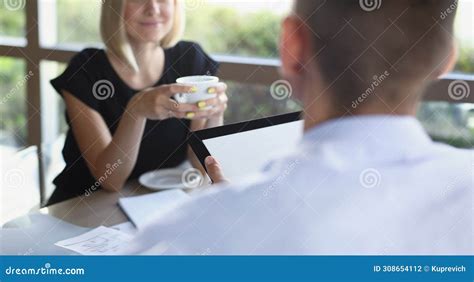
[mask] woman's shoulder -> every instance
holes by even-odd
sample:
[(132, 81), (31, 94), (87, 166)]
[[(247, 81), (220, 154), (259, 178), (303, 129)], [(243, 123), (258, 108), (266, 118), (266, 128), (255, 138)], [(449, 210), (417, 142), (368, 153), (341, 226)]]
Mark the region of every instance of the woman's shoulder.
[(71, 59), (69, 63), (71, 65), (76, 65), (81, 67), (82, 68), (92, 65), (102, 64), (103, 62), (104, 55), (105, 53), (103, 49), (93, 48), (86, 48), (74, 55)]
[(174, 49), (177, 51), (184, 51), (192, 49), (198, 49), (202, 50), (202, 48), (198, 42), (182, 40), (178, 42), (170, 49)]
[(51, 84), (60, 95), (63, 95), (64, 91), (66, 91), (80, 100), (94, 110), (99, 111), (99, 100), (94, 95), (94, 91), (96, 83), (100, 82), (103, 76), (104, 69), (103, 56), (105, 56), (104, 50), (93, 48), (86, 48), (73, 56), (65, 70), (57, 77), (51, 80)]
[(170, 56), (174, 63), (180, 65), (182, 74), (192, 75), (197, 74), (216, 74), (219, 64), (210, 57), (203, 49), (198, 43), (191, 41), (179, 41), (176, 45), (167, 50), (168, 56)]
[(198, 43), (191, 41), (180, 41), (177, 43), (172, 47), (166, 50), (168, 54), (172, 57), (179, 58), (187, 58), (199, 56), (207, 56), (207, 55), (203, 49)]

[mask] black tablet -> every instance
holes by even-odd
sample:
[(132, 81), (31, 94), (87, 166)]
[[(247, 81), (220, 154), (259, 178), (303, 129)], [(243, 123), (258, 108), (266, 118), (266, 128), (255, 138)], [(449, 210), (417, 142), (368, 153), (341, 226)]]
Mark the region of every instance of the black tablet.
[(301, 138), (303, 133), (303, 122), (301, 118), (301, 112), (295, 112), (286, 114), (231, 124), (199, 131), (191, 132), (188, 137), (190, 145), (203, 167), (205, 167), (204, 162), (206, 157), (212, 155), (219, 161), (226, 177), (231, 181), (236, 181), (241, 177), (258, 171), (271, 159), (292, 149)]

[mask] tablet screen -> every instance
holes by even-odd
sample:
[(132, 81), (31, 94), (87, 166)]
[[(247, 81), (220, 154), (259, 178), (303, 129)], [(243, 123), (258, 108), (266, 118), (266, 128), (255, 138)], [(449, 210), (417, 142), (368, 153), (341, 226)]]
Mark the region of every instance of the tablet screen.
[(239, 132), (222, 136), (202, 140), (209, 153), (217, 159), (221, 164), (224, 174), (231, 182), (235, 182), (246, 175), (257, 172), (271, 160), (280, 155), (290, 151), (299, 142), (302, 137), (303, 131), (303, 120), (290, 122), (271, 126), (247, 131)]

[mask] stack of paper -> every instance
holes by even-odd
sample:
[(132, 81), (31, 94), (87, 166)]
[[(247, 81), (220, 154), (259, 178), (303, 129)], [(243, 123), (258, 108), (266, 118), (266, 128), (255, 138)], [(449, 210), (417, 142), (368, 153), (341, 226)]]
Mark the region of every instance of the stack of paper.
[(120, 231), (102, 226), (99, 227), (79, 236), (57, 242), (55, 245), (71, 250), (84, 255), (111, 255), (116, 254), (127, 246), (127, 243), (131, 241), (132, 236)]
[(139, 196), (123, 198), (119, 199), (119, 205), (128, 217), (138, 229), (143, 228), (148, 223), (153, 220), (176, 207), (186, 201), (191, 197), (181, 190), (170, 190), (168, 191), (160, 192)]

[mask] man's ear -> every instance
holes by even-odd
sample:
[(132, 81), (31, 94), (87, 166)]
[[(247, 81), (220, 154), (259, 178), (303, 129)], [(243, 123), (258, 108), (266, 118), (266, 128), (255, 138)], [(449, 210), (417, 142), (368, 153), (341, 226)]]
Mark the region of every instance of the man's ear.
[(436, 74), (437, 78), (438, 78), (447, 74), (453, 71), (454, 68), (458, 59), (458, 46), (455, 40), (452, 41), (452, 46), (450, 47), (450, 51), (449, 56), (441, 66), (438, 73)]
[(308, 48), (312, 48), (312, 44), (310, 44), (310, 37), (304, 22), (294, 15), (290, 15), (284, 19), (279, 43), (280, 55), (282, 66), (281, 68), (282, 76), (290, 78), (300, 75), (307, 60)]

